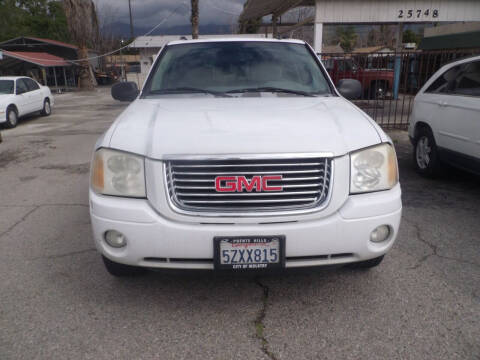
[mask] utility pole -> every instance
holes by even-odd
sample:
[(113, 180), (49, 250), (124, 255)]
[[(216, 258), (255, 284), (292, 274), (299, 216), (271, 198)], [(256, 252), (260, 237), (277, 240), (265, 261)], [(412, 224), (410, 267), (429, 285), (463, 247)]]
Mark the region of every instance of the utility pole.
[(134, 37), (133, 20), (132, 15), (131, 0), (128, 0), (129, 8), (130, 24), (130, 31), (131, 39), (135, 38)]
[(199, 33), (199, 0), (191, 0), (191, 16), (192, 34), (192, 38), (194, 39), (198, 39)]

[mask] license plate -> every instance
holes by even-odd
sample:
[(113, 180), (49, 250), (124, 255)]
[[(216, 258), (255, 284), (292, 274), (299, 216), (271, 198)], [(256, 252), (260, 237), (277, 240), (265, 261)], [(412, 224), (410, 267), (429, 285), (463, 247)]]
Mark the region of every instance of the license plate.
[(216, 269), (255, 270), (277, 268), (284, 267), (285, 261), (284, 249), (285, 247), (285, 236), (253, 236), (231, 237), (214, 237), (214, 263)]

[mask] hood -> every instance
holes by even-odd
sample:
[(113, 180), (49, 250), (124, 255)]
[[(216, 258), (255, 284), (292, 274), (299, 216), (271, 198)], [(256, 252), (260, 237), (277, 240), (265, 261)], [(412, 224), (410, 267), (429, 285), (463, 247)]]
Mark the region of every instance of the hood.
[(256, 154), (329, 152), (336, 156), (381, 142), (380, 136), (370, 119), (361, 111), (343, 98), (337, 97), (258, 97), (214, 98), (200, 97), (178, 98), (140, 99), (131, 104), (115, 123), (111, 130), (110, 143), (105, 146), (144, 155), (156, 159), (169, 155)]

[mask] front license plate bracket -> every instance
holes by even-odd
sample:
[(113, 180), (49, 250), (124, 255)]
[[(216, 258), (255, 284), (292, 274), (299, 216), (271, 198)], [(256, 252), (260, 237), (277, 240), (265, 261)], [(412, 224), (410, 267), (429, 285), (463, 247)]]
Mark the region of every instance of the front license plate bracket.
[(214, 268), (217, 270), (261, 270), (285, 268), (285, 235), (268, 236), (256, 235), (254, 236), (217, 236), (213, 238), (214, 252)]

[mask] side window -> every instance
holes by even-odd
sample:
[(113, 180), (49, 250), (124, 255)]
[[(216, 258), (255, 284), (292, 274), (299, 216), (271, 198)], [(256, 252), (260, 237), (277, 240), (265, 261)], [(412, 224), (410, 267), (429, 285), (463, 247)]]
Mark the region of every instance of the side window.
[(32, 79), (26, 78), (27, 79), (23, 79), (26, 83), (27, 86), (30, 92), (31, 91), (38, 90), (39, 88), (38, 84), (34, 81)]
[(469, 63), (463, 65), (458, 77), (456, 80), (456, 85), (453, 91), (454, 94), (480, 97), (480, 61), (477, 61)]
[(16, 80), (16, 92), (17, 94), (21, 94), (25, 93), (29, 91), (27, 86), (24, 80), (25, 79), (20, 79)]
[(426, 93), (451, 93), (455, 86), (455, 81), (457, 78), (460, 71), (461, 65), (452, 68), (448, 70), (438, 77), (430, 86), (426, 91)]

